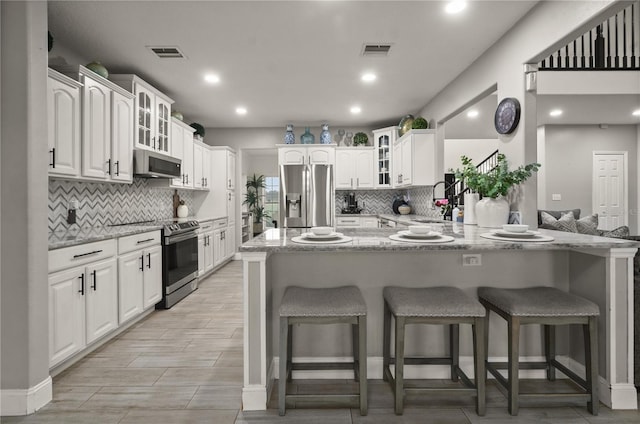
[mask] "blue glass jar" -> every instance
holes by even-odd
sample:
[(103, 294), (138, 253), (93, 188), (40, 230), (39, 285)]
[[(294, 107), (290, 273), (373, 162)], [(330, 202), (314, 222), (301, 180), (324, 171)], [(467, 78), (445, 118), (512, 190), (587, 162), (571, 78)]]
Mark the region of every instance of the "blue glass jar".
[(315, 142), (315, 136), (310, 132), (310, 128), (306, 126), (304, 134), (301, 135), (301, 144), (314, 144)]
[(286, 132), (284, 138), (285, 144), (295, 144), (295, 136), (293, 132), (293, 125), (289, 124), (286, 127)]
[(332, 140), (331, 134), (330, 133), (328, 124), (322, 124), (322, 131), (320, 135), (320, 143), (323, 144), (331, 144)]

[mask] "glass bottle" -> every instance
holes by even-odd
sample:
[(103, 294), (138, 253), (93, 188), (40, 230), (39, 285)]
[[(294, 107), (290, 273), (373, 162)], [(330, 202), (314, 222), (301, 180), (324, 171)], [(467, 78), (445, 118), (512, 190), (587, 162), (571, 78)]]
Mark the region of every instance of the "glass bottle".
[(314, 144), (315, 142), (315, 136), (310, 132), (310, 128), (306, 126), (304, 134), (301, 135), (301, 144)]
[(286, 127), (286, 132), (284, 138), (285, 144), (295, 144), (295, 136), (293, 132), (294, 126), (290, 124), (289, 123)]

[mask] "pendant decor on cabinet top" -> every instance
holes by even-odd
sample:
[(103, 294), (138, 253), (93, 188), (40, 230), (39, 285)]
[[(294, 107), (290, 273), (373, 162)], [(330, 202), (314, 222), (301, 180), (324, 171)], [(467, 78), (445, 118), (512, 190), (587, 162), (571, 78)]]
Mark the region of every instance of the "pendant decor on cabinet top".
[(301, 144), (314, 144), (315, 142), (315, 136), (310, 132), (310, 128), (306, 126), (304, 134), (302, 134), (300, 138), (301, 140)]
[(330, 133), (328, 124), (322, 124), (322, 131), (320, 135), (320, 143), (323, 144), (331, 144), (332, 140), (331, 134)]
[(295, 144), (295, 136), (293, 132), (294, 127), (291, 123), (286, 126), (286, 130), (284, 138), (285, 144)]

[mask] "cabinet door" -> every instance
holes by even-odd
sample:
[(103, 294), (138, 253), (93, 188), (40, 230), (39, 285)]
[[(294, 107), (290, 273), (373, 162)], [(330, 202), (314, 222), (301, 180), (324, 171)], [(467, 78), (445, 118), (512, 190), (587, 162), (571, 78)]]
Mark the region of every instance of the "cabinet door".
[(227, 211), (228, 221), (229, 225), (234, 224), (235, 224), (236, 220), (235, 216), (236, 214), (236, 195), (234, 191), (228, 190), (227, 193)]
[(307, 153), (309, 159), (308, 164), (335, 164), (335, 149), (331, 147), (309, 147)]
[(212, 230), (205, 233), (205, 237), (206, 243), (205, 241), (204, 260), (204, 274), (212, 270), (214, 266), (214, 260), (215, 250), (214, 241), (215, 243), (214, 236), (214, 231)]
[(410, 137), (402, 141), (401, 153), (402, 157), (402, 185), (408, 185), (412, 184), (413, 170), (413, 151), (412, 149), (413, 145), (413, 141)]
[[(184, 174), (184, 140), (185, 132), (183, 128), (179, 125), (173, 124), (171, 127), (171, 156), (181, 159), (182, 163), (181, 164), (182, 169), (181, 170), (182, 174)], [(171, 185), (176, 186), (183, 186), (183, 176), (181, 176), (173, 179)]]
[(184, 154), (182, 163), (183, 181), (183, 187), (194, 187), (194, 147), (193, 136), (189, 130), (183, 129), (183, 154)]
[(227, 151), (227, 177), (228, 183), (227, 188), (230, 190), (235, 190), (235, 186), (236, 164), (236, 153)]
[(111, 90), (105, 86), (85, 76), (84, 80), (83, 103), (83, 130), (82, 163), (82, 175), (86, 177), (104, 179), (108, 178), (108, 170), (110, 157), (111, 137)]
[(306, 164), (307, 149), (303, 147), (284, 147), (279, 149), (279, 165), (292, 164)]
[(48, 108), (48, 141), (50, 158), (49, 167), (49, 175), (80, 176), (80, 112), (81, 94), (79, 86), (70, 86), (52, 78), (48, 78), (47, 104)]
[(361, 226), (367, 228), (378, 228), (379, 226), (379, 222), (378, 218), (372, 217), (362, 217), (361, 220)]
[(203, 188), (207, 190), (211, 189), (210, 188), (211, 176), (211, 153), (209, 149), (203, 146), (202, 153), (202, 174), (204, 179), (203, 182)]
[(87, 267), (86, 276), (87, 276), (86, 299), (86, 339), (87, 345), (118, 327), (118, 295), (116, 273), (116, 259), (112, 259), (92, 264)]
[(402, 142), (397, 142), (393, 144), (392, 159), (393, 166), (392, 167), (392, 176), (393, 174), (392, 182), (392, 186), (395, 187), (402, 186), (402, 175), (403, 171), (402, 166)]
[(335, 152), (335, 189), (351, 189), (354, 185), (354, 168), (352, 151), (340, 149)]
[(87, 286), (84, 282), (84, 267), (79, 267), (49, 275), (48, 281), (49, 285), (49, 364), (51, 368), (84, 348), (85, 297)]
[(236, 226), (229, 226), (225, 232), (225, 257), (230, 257), (235, 254), (236, 246), (235, 232)]
[(224, 239), (223, 230), (215, 230), (213, 233), (213, 265), (214, 267), (218, 265), (223, 262), (225, 254), (225, 243)]
[(354, 151), (354, 159), (351, 165), (354, 167), (355, 181), (355, 188), (374, 188), (374, 149), (367, 149), (365, 150), (360, 150)]
[(374, 169), (375, 167), (375, 173), (374, 178), (376, 187), (391, 187), (391, 158), (390, 160), (393, 132), (391, 131), (383, 131), (381, 132), (374, 132), (374, 136), (376, 148), (376, 154)]
[(202, 163), (202, 155), (203, 147), (197, 143), (193, 143), (193, 154), (194, 158), (193, 171), (194, 178), (193, 184), (195, 188), (202, 188), (204, 183), (204, 179)]
[(112, 92), (112, 129), (111, 156), (112, 160), (111, 167), (111, 180), (131, 182), (133, 177), (132, 172), (133, 167), (132, 156), (134, 141), (134, 106), (133, 99), (130, 99), (117, 92)]
[[(144, 255), (142, 249), (119, 257), (118, 262), (118, 313), (119, 323), (123, 323), (143, 312), (143, 279)], [(93, 276), (89, 276), (90, 282), (93, 283)], [(101, 284), (101, 280), (97, 289), (102, 289)]]
[(206, 239), (206, 234), (199, 234), (198, 237), (198, 276), (204, 275), (205, 271), (205, 259)]
[(360, 217), (337, 217), (336, 220), (336, 226), (340, 228), (360, 227), (361, 225), (361, 221)]
[(147, 309), (154, 306), (157, 303), (162, 300), (162, 257), (161, 246), (157, 246), (150, 248), (144, 250), (144, 267), (143, 304), (143, 309)]
[(171, 104), (159, 96), (155, 96), (154, 102), (155, 110), (155, 132), (153, 142), (153, 149), (166, 154), (170, 152), (169, 145), (170, 126)]
[(153, 150), (153, 146), (155, 130), (155, 124), (154, 120), (155, 112), (155, 105), (154, 94), (149, 90), (139, 84), (136, 84), (135, 92), (136, 96), (137, 124), (136, 141), (136, 147), (146, 149)]

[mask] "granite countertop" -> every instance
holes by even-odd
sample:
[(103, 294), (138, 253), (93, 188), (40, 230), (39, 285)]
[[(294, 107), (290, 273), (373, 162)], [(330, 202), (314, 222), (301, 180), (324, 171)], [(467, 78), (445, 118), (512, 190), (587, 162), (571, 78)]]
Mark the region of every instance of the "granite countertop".
[(621, 239), (608, 238), (572, 233), (539, 229), (540, 234), (554, 237), (552, 242), (507, 241), (486, 239), (479, 236), (496, 229), (485, 228), (446, 221), (441, 223), (433, 224), (435, 230), (442, 231), (444, 235), (454, 236), (454, 241), (445, 243), (416, 243), (392, 240), (387, 237), (397, 233), (397, 229), (354, 228), (354, 229), (341, 228), (339, 232), (354, 239), (345, 243), (325, 244), (301, 244), (291, 241), (292, 237), (301, 235), (304, 229), (270, 229), (258, 236), (246, 242), (239, 247), (239, 252), (287, 252), (314, 251), (318, 252), (345, 251), (409, 251), (436, 250), (440, 251), (453, 250), (555, 250), (580, 249), (636, 248), (640, 246), (639, 242)]
[(48, 244), (50, 250), (98, 241), (120, 237), (162, 229), (162, 224), (146, 223), (140, 224), (116, 226), (109, 226), (85, 228), (73, 229), (65, 231), (49, 233)]

